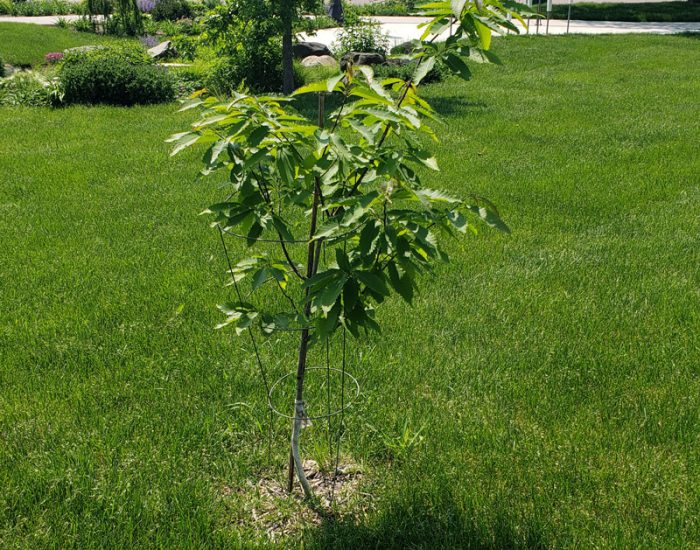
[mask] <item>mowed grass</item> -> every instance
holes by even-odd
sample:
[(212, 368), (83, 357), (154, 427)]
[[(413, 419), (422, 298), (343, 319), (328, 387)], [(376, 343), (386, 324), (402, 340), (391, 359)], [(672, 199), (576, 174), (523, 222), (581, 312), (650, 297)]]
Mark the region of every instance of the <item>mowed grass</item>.
[[(597, 21), (653, 22), (695, 22), (700, 21), (700, 4), (687, 1), (674, 1), (670, 2), (618, 3), (592, 3), (583, 2), (573, 4), (571, 8), (571, 19)], [(557, 19), (568, 19), (569, 5), (553, 5), (552, 16)], [(542, 1), (539, 12), (544, 14), (546, 10), (546, 1)], [(533, 4), (537, 5), (537, 1)]]
[[(700, 4), (685, 1), (681, 2), (645, 2), (636, 4), (612, 2), (608, 3), (579, 2), (571, 6), (571, 19), (582, 19), (586, 21), (631, 21), (637, 23), (643, 23), (649, 21), (668, 23), (691, 23), (700, 20)], [(556, 19), (567, 19), (570, 6), (559, 4), (552, 7), (552, 16)], [(544, 14), (546, 10), (546, 2), (542, 2), (540, 13)]]
[[(413, 309), (395, 300), (379, 310), (384, 332), (350, 348), (348, 367), (363, 389), (347, 417), (342, 455), (364, 469), (362, 490), (340, 520), (311, 525), (276, 544), (339, 548), (470, 547), (695, 547), (700, 539), (700, 103), (700, 50), (690, 37), (614, 36), (500, 38), (494, 46), (506, 65), (476, 67), (471, 83), (452, 81), (425, 89), (443, 118), (437, 155), (443, 171), (428, 181), (456, 195), (483, 194), (495, 201), (514, 232), (509, 237), (489, 231), (448, 243), (452, 262), (426, 281)], [(254, 484), (262, 475), (283, 479), (289, 425), (276, 421), (272, 457), (268, 459), (264, 395), (248, 340), (212, 329), (220, 318), (213, 305), (229, 297), (222, 285), (225, 267), (216, 234), (197, 213), (221, 197), (214, 181), (194, 181), (199, 161), (195, 152), (169, 159), (163, 138), (185, 127), (194, 115), (166, 106), (140, 108), (0, 109), (0, 547), (228, 547), (272, 544), (264, 535), (265, 519), (253, 520)], [(272, 378), (294, 368), (295, 340), (280, 337), (260, 346)], [(323, 422), (304, 431), (304, 456), (323, 461), (327, 451)], [(414, 448), (401, 443), (422, 430)]]
[(96, 45), (108, 43), (123, 39), (89, 33), (81, 33), (73, 30), (32, 24), (10, 23), (0, 23), (0, 57), (7, 63), (19, 66), (29, 66), (36, 67), (43, 64), (45, 54), (51, 52), (61, 52), (68, 48), (86, 45)]

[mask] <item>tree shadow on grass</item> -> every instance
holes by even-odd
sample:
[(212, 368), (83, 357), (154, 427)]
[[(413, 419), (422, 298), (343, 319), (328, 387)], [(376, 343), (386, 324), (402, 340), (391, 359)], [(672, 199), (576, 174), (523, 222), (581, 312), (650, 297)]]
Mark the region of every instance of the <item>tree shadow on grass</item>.
[(484, 102), (480, 101), (472, 102), (460, 97), (437, 97), (433, 99), (430, 99), (430, 103), (434, 110), (441, 116), (447, 116), (457, 114), (463, 114), (468, 111), (477, 112), (482, 112), (488, 110), (488, 105)]
[(428, 499), (415, 499), (405, 500), (401, 498), (386, 503), (371, 515), (362, 518), (348, 517), (338, 520), (328, 519), (305, 537), (305, 546), (309, 548), (382, 548), (462, 548), (485, 549), (518, 548), (538, 549), (548, 546), (537, 526), (520, 524), (505, 508), (495, 511), (489, 520), (474, 517), (448, 493), (438, 500), (435, 495)]

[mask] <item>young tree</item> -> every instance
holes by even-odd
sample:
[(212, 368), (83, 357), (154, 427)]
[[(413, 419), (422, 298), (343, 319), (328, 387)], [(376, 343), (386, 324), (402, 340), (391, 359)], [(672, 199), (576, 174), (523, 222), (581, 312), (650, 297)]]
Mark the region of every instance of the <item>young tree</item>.
[[(242, 299), (219, 306), (225, 317), (220, 327), (233, 327), (238, 334), (256, 329), (267, 335), (294, 327), (299, 333), (291, 447), (290, 480), (295, 472), (307, 497), (313, 496), (302, 467), (299, 442), (304, 412), (304, 384), (309, 347), (327, 340), (339, 329), (359, 338), (368, 330), (380, 330), (374, 310), (394, 292), (411, 304), (419, 275), (430, 271), (436, 262), (448, 260), (437, 237), (477, 229), (467, 215), (507, 232), (493, 204), (476, 196), (467, 202), (423, 185), (416, 167), (439, 168), (431, 152), (420, 145), (420, 134), (436, 137), (424, 120), (435, 118), (435, 113), (418, 92), (418, 85), (435, 63), (441, 63), (466, 80), (471, 75), (466, 61), (485, 62), (496, 60), (489, 50), (493, 31), (517, 31), (509, 17), (522, 21), (517, 4), (496, 0), (456, 0), (427, 4), (422, 46), (414, 53), (417, 69), (407, 80), (393, 78), (377, 81), (369, 67), (349, 65), (345, 73), (297, 90), (296, 94), (337, 93), (340, 105), (327, 128), (317, 127), (295, 112), (290, 98), (256, 97), (240, 93), (224, 103), (212, 97), (195, 96), (184, 108), (201, 108), (201, 117), (188, 131), (172, 136), (173, 154), (198, 143), (208, 145), (202, 174), (224, 174), (229, 197), (208, 209), (218, 230), (243, 236), (252, 250), (261, 249), (261, 240), (278, 242), (277, 253), (258, 252), (231, 265), (228, 272), (234, 286), (248, 282), (253, 294), (268, 285), (279, 289), (290, 306), (287, 311), (261, 306)], [(289, 247), (302, 240), (306, 247), (303, 262), (295, 258)], [(455, 17), (457, 22), (450, 37), (444, 35)], [(322, 266), (323, 250), (331, 260)]]

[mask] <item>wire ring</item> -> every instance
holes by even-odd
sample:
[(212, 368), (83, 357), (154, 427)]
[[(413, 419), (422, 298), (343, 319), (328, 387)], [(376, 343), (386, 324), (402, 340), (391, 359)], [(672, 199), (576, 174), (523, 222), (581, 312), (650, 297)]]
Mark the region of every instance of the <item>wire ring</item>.
[[(346, 371), (337, 368), (317, 367), (307, 367), (305, 371), (314, 370), (318, 370), (325, 371), (329, 370), (344, 374), (348, 378), (355, 384), (356, 391), (352, 401), (349, 402), (340, 408), (327, 414), (314, 416), (305, 416), (310, 420), (316, 420), (328, 418), (337, 415), (344, 411), (353, 404), (355, 400), (359, 397), (360, 391), (360, 386), (358, 380)], [(294, 420), (295, 416), (288, 415), (276, 409), (273, 404), (272, 399), (273, 394), (277, 386), (282, 382), (291, 376), (297, 375), (293, 370), (282, 376), (273, 383), (268, 394), (268, 407), (276, 414), (281, 417)]]

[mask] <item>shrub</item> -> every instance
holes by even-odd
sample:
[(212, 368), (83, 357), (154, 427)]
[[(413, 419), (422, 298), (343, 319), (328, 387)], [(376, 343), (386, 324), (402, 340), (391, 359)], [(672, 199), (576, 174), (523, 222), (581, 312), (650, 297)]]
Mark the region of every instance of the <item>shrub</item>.
[[(74, 13), (79, 9), (79, 6), (63, 0), (28, 0), (11, 4), (11, 10), (9, 14), (17, 16), (35, 16), (64, 15)], [(4, 8), (0, 8), (0, 12)]]
[(102, 103), (128, 106), (136, 104), (147, 104), (171, 101), (175, 96), (175, 87), (173, 78), (163, 69), (157, 67), (143, 49), (129, 44), (67, 52), (59, 72), (64, 91), (66, 103), (80, 103), (91, 104)]
[(151, 15), (155, 21), (176, 21), (184, 18), (188, 18), (192, 16), (192, 11), (189, 4), (186, 0), (157, 0), (154, 8), (150, 11)]
[(217, 63), (207, 81), (207, 87), (218, 95), (227, 94), (244, 86), (255, 92), (266, 91), (280, 91), (282, 87), (281, 52), (279, 41), (272, 39), (268, 41), (260, 43), (257, 49), (249, 48), (242, 48)]
[[(414, 74), (416, 67), (416, 61), (410, 61), (412, 62), (400, 65), (396, 64), (377, 65), (373, 66), (374, 71), (376, 78), (397, 78), (406, 80)], [(442, 63), (436, 62), (434, 66), (429, 70), (425, 77), (421, 80), (421, 84), (433, 83), (442, 81), (447, 73)]]
[(341, 57), (349, 52), (374, 52), (386, 55), (389, 47), (389, 40), (387, 35), (382, 31), (381, 26), (377, 21), (371, 20), (358, 20), (358, 21), (345, 27), (341, 32), (336, 43), (333, 46), (337, 57)]
[(0, 15), (12, 15), (13, 13), (13, 4), (11, 0), (0, 0)]
[(207, 76), (205, 72), (196, 67), (188, 67), (186, 68), (176, 69), (171, 72), (174, 79), (178, 96), (185, 96), (206, 87), (206, 80)]
[(130, 42), (121, 42), (107, 46), (103, 45), (99, 46), (85, 46), (68, 49), (64, 52), (64, 56), (62, 67), (70, 66), (84, 63), (88, 61), (106, 61), (117, 59), (133, 65), (149, 65), (154, 63), (153, 59), (149, 56), (145, 49), (139, 44)]
[(62, 100), (62, 92), (58, 82), (56, 79), (49, 80), (37, 73), (26, 71), (22, 71), (0, 81), (0, 105), (15, 106), (55, 106), (60, 104)]

